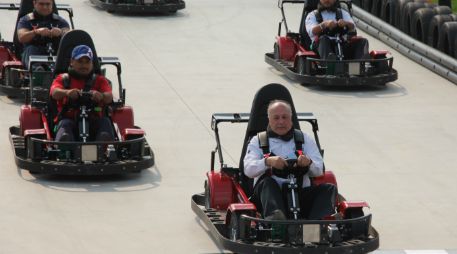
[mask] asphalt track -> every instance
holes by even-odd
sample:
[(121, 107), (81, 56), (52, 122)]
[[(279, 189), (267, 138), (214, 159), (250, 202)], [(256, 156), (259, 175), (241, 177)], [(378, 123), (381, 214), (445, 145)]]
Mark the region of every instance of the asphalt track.
[[(264, 52), (271, 51), (279, 17), (276, 1), (254, 0), (197, 0), (187, 1), (187, 9), (170, 16), (133, 16), (113, 15), (95, 8), (87, 1), (61, 1), (73, 5), (75, 26), (91, 33), (100, 56), (119, 56), (123, 65), (123, 79), (127, 92), (127, 102), (134, 107), (136, 124), (145, 129), (156, 156), (156, 166), (137, 175), (93, 178), (77, 177), (35, 176), (16, 168), (7, 135), (9, 126), (18, 124), (19, 103), (0, 95), (0, 170), (0, 253), (218, 253), (223, 251), (214, 242), (203, 225), (190, 209), (190, 195), (203, 191), (204, 174), (209, 168), (211, 150), (216, 145), (210, 128), (210, 115), (215, 112), (249, 112), (253, 96), (261, 86), (274, 82), (284, 84), (291, 92), (298, 111), (314, 112), (319, 121), (321, 142), (325, 150), (326, 166), (337, 174), (339, 190), (348, 199), (369, 201), (373, 215), (373, 223), (381, 235), (380, 253), (457, 253), (452, 251), (432, 251), (457, 249), (457, 186), (456, 155), (457, 133), (457, 87), (389, 48), (395, 58), (394, 63), (400, 79), (384, 88), (364, 89), (330, 89), (307, 87), (291, 82), (263, 61)], [(233, 165), (238, 163), (245, 126), (225, 124), (221, 129), (227, 163)], [(0, 30), (5, 39), (11, 40), (16, 12), (1, 11)], [(385, 45), (369, 37), (371, 49), (386, 49)], [(426, 249), (430, 252), (409, 251), (404, 250)]]

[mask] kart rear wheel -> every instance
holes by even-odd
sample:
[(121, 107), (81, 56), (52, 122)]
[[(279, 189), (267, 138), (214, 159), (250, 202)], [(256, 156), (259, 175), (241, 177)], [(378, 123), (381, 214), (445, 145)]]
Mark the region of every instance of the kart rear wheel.
[(274, 59), (280, 59), (280, 53), (279, 46), (276, 42), (274, 45), (274, 52), (273, 56), (274, 54)]
[(19, 75), (18, 73), (13, 71), (9, 68), (6, 68), (5, 71), (5, 86), (15, 86), (15, 84), (17, 84), (19, 79)]

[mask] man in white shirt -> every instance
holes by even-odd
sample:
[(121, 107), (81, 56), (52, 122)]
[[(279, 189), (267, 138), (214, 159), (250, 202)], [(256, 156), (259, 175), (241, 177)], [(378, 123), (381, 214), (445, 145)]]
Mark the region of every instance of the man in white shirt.
[[(337, 33), (341, 35), (348, 32), (355, 32), (356, 28), (353, 20), (351, 16), (347, 11), (337, 7), (336, 2), (338, 0), (320, 0), (317, 10), (311, 12), (307, 15), (305, 23), (307, 32), (312, 42), (311, 47), (312, 50), (319, 54), (322, 59), (334, 59), (336, 44), (335, 40)], [(343, 43), (343, 53), (346, 59), (362, 59), (368, 57), (368, 41), (364, 38), (357, 37), (357, 40)]]
[(336, 187), (331, 184), (322, 184), (318, 186), (311, 186), (311, 182), (309, 177), (315, 177), (323, 174), (323, 160), (315, 141), (303, 132), (303, 143), (300, 152), (297, 153), (292, 120), (292, 112), (290, 104), (284, 101), (276, 100), (270, 103), (268, 107), (268, 116), (269, 124), (267, 129), (267, 133), (270, 153), (265, 155), (260, 145), (258, 136), (254, 136), (249, 143), (244, 161), (244, 172), (247, 177), (254, 178), (254, 191), (251, 200), (266, 219), (286, 219), (286, 208), (281, 189), (282, 183), (286, 182), (286, 179), (271, 174), (271, 169), (274, 168), (279, 170), (284, 169), (287, 165), (286, 159), (297, 159), (297, 166), (304, 168), (309, 167), (309, 171), (304, 175), (299, 190), (299, 198), (302, 217), (309, 219), (321, 219), (326, 216), (334, 213), (334, 203), (336, 195)]

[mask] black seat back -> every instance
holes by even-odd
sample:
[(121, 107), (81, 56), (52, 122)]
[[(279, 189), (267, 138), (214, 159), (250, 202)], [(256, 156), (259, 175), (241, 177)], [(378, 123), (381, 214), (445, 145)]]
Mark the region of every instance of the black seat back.
[[(23, 46), (19, 41), (17, 31), (18, 23), (21, 18), (26, 15), (32, 12), (33, 12), (34, 8), (33, 4), (33, 0), (21, 0), (16, 22), (13, 38), (13, 42), (16, 56), (20, 59), (23, 51)], [(58, 14), (57, 6), (56, 5), (55, 1), (53, 1), (53, 13)]]
[(298, 120), (292, 98), (287, 88), (280, 84), (274, 84), (269, 84), (261, 88), (256, 94), (253, 101), (250, 113), (250, 118), (248, 123), (242, 150), (239, 166), (241, 174), (240, 179), (242, 183), (242, 186), (248, 196), (252, 195), (253, 180), (244, 174), (244, 165), (243, 160), (245, 156), (247, 147), (252, 137), (258, 133), (266, 130), (268, 123), (267, 107), (272, 100), (284, 100), (291, 104), (293, 127), (296, 129), (300, 129)]
[(67, 73), (71, 58), (71, 54), (74, 48), (79, 45), (87, 45), (92, 49), (93, 55), (94, 69), (94, 73), (98, 74), (102, 73), (101, 72), (100, 64), (97, 55), (94, 44), (92, 39), (88, 33), (82, 30), (71, 30), (65, 34), (62, 38), (60, 42), (55, 65), (54, 76), (63, 73)]

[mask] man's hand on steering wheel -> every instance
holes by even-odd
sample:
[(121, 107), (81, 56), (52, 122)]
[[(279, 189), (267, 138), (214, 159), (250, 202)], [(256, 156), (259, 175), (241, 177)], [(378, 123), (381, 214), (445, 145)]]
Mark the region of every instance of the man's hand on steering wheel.
[(297, 166), (300, 167), (308, 167), (312, 162), (313, 161), (306, 156), (304, 155), (299, 155), (299, 157), (297, 159)]
[(54, 27), (51, 29), (50, 30), (50, 36), (53, 37), (59, 37), (61, 36), (63, 32), (60, 28)]
[(71, 99), (74, 100), (78, 99), (80, 97), (81, 91), (78, 89), (69, 89), (67, 90), (66, 91), (66, 96)]
[(43, 28), (39, 28), (35, 30), (34, 30), (36, 34), (40, 35), (42, 37), (51, 37), (51, 30), (45, 27), (41, 27)]
[(287, 161), (283, 158), (278, 156), (272, 156), (265, 159), (265, 164), (270, 167), (277, 169), (283, 169), (288, 165)]
[(327, 29), (331, 30), (335, 29), (338, 25), (338, 23), (334, 20), (327, 20), (323, 22), (324, 28), (329, 28)]
[(347, 26), (347, 22), (345, 20), (341, 19), (337, 22), (338, 27), (343, 28), (345, 28)]
[(99, 103), (103, 101), (103, 95), (102, 93), (95, 90), (91, 90), (92, 98), (93, 101), (97, 103)]

